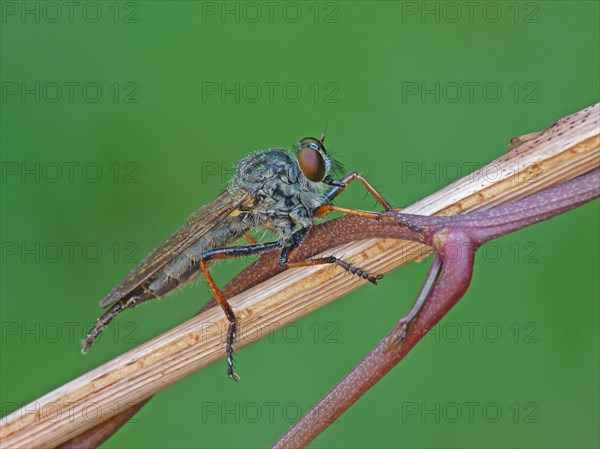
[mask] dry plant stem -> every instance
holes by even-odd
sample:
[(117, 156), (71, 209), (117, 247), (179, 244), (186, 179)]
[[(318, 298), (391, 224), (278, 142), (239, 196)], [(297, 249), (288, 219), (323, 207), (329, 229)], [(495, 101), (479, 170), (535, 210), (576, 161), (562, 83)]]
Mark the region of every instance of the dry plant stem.
[[(210, 309), (174, 329), (82, 376), (2, 419), (0, 435), (4, 447), (52, 447), (75, 437), (188, 375), (224, 357), (223, 334), (226, 323), (219, 310)], [(403, 211), (408, 213), (429, 215), (435, 213), (452, 214), (486, 208), (525, 196), (598, 167), (599, 163), (598, 104), (560, 120), (552, 126), (493, 163), (494, 178), (490, 176), (488, 166)], [(243, 292), (230, 300), (243, 326), (273, 330), (297, 319), (363, 285), (364, 281), (349, 277), (336, 267), (314, 267), (287, 271), (273, 277), (278, 270), (275, 258), (265, 257), (234, 281), (247, 286), (267, 277), (267, 283)], [(366, 221), (341, 219), (317, 228), (303, 247), (325, 249), (345, 242), (335, 233), (341, 230), (335, 226), (358, 226), (356, 230), (347, 233), (346, 237), (372, 239), (359, 241), (328, 251), (333, 252), (374, 273), (385, 273), (403, 264), (424, 256), (422, 245), (395, 240), (373, 238), (391, 229), (389, 224), (380, 223), (383, 232), (377, 235), (372, 228), (365, 232)], [(411, 232), (398, 223), (395, 231), (399, 237), (411, 238)], [(256, 333), (247, 338), (242, 334), (237, 349), (256, 340)], [(84, 412), (93, 403), (96, 419), (90, 419)]]
[[(385, 214), (410, 227), (422, 227), (426, 243), (435, 248), (435, 258), (422, 290), (409, 314), (399, 320), (394, 329), (338, 384), (329, 392), (277, 441), (273, 448), (303, 448), (311, 442), (406, 356), (419, 340), (445, 316), (467, 290), (472, 276), (475, 251), (485, 242), (548, 219), (584, 204), (600, 196), (600, 169), (589, 173), (521, 200), (486, 211), (461, 216), (447, 217), (427, 217), (390, 212)], [(425, 295), (427, 299), (415, 319), (415, 307), (423, 300)], [(391, 227), (390, 237), (396, 231)], [(437, 277), (443, 267), (441, 277)]]

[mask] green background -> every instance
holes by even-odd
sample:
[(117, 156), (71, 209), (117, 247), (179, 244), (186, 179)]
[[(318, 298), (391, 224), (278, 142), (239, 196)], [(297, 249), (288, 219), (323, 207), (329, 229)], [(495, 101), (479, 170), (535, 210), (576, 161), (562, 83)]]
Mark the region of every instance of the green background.
[[(230, 165), (253, 150), (290, 145), (307, 135), (319, 135), (328, 122), (328, 147), (349, 169), (363, 172), (397, 206), (409, 205), (506, 152), (509, 138), (544, 128), (555, 120), (599, 101), (599, 2), (480, 2), (471, 13), (462, 2), (279, 2), (270, 18), (266, 3), (141, 1), (133, 2), (80, 3), (73, 11), (44, 3), (3, 2), (1, 28), (2, 103), (1, 132), (2, 157), (1, 404), (5, 414), (189, 318), (210, 295), (200, 282), (161, 302), (153, 302), (123, 315), (85, 357), (80, 354), (80, 338), (101, 312), (96, 303), (152, 248), (180, 226), (193, 210), (215, 197), (224, 187)], [(313, 447), (485, 447), (599, 447), (598, 204), (594, 202), (553, 220), (500, 239), (478, 256), (473, 283), (466, 296), (427, 340), (313, 443)], [(226, 379), (223, 360), (163, 391), (103, 447), (267, 447), (365, 355), (409, 308), (429, 263), (409, 265), (389, 275), (376, 287), (367, 286), (238, 353), (238, 368), (243, 380), (238, 385)], [(375, 203), (354, 187), (339, 202), (347, 206), (373, 208)], [(213, 269), (221, 286), (244, 266), (230, 261)], [(422, 96), (406, 90), (415, 86), (435, 92)], [(213, 94), (210, 89), (224, 87), (240, 94)]]

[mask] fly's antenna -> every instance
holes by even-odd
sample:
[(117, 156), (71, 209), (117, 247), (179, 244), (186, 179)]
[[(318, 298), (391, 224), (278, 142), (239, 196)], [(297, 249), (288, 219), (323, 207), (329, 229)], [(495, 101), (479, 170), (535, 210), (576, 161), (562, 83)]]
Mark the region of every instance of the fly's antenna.
[(322, 134), (320, 141), (322, 145), (324, 141), (326, 136), (327, 128), (327, 124), (328, 126), (327, 119), (326, 122), (325, 127), (322, 133)]

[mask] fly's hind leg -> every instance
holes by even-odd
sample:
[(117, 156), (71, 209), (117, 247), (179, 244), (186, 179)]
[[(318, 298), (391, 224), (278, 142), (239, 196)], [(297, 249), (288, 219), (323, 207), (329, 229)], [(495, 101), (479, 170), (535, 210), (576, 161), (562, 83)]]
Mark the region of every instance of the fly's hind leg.
[(238, 323), (234, 312), (229, 304), (220, 291), (208, 269), (208, 263), (210, 260), (232, 258), (258, 254), (281, 246), (281, 242), (271, 242), (267, 243), (227, 248), (219, 248), (208, 251), (201, 256), (200, 263), (200, 268), (216, 300), (224, 312), (229, 322), (226, 343), (227, 365), (227, 374), (232, 379), (238, 381), (239, 377), (234, 371), (233, 367), (234, 361), (233, 355), (234, 353), (233, 348), (238, 328)]

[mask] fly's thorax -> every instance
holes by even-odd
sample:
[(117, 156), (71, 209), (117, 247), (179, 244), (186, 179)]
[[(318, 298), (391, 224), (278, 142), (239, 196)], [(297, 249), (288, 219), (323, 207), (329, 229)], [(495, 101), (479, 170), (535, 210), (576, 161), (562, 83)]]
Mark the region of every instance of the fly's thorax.
[(274, 149), (266, 151), (260, 151), (250, 155), (237, 164), (234, 177), (230, 183), (232, 188), (240, 187), (252, 194), (259, 193), (267, 181), (276, 178), (281, 178), (285, 181), (292, 183), (298, 182), (300, 173), (298, 165), (289, 153), (282, 149)]
[(322, 182), (310, 182), (302, 173), (295, 157), (280, 148), (252, 154), (238, 164), (235, 176), (231, 183), (230, 188), (241, 188), (250, 193), (251, 199), (246, 207), (241, 209), (247, 212), (246, 220), (254, 226), (261, 227), (277, 233), (284, 238), (290, 235), (298, 227), (310, 227), (314, 221), (313, 210), (322, 204), (322, 192), (325, 186)]

